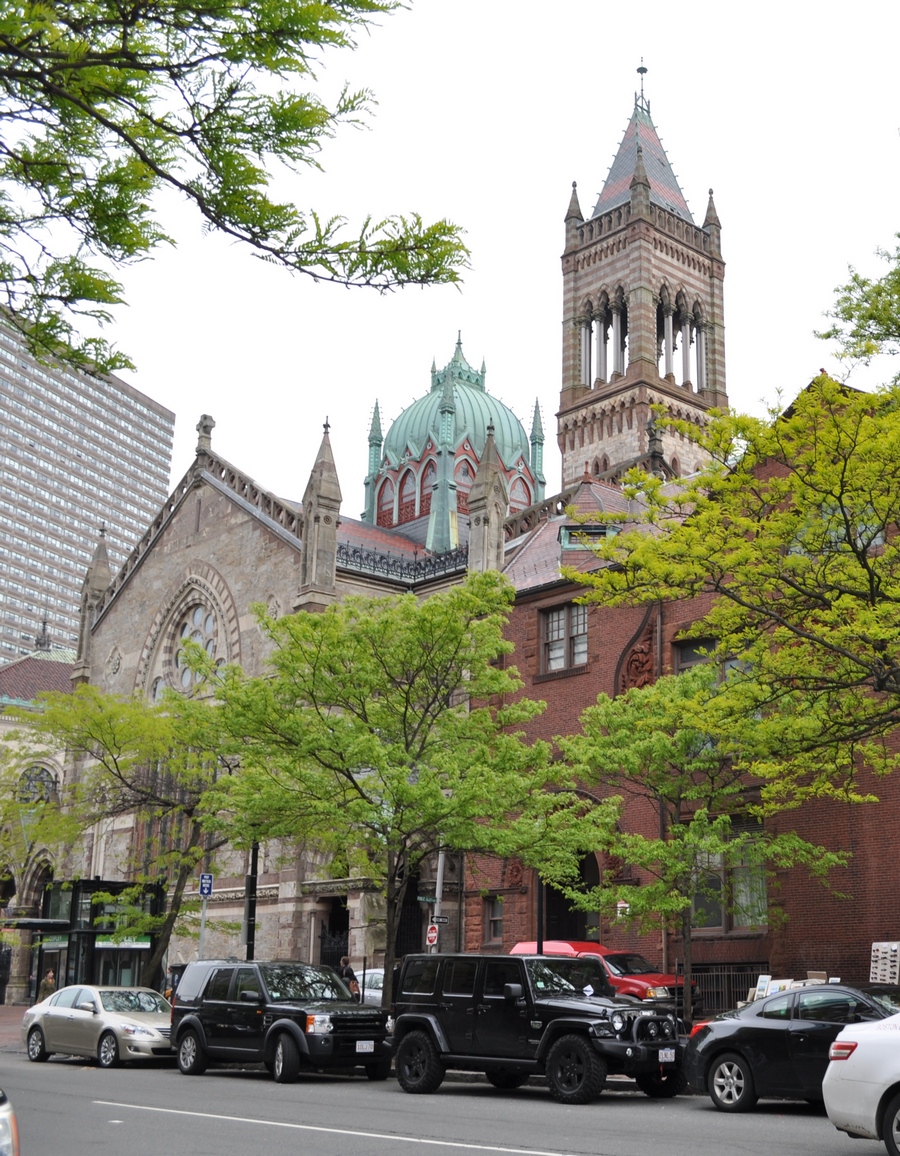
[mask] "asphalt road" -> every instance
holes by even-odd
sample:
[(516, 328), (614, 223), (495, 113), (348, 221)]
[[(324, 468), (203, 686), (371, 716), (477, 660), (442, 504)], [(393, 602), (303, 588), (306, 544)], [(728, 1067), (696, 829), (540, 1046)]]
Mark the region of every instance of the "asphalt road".
[(883, 1146), (838, 1134), (821, 1111), (801, 1103), (765, 1102), (748, 1115), (728, 1116), (715, 1111), (706, 1098), (684, 1097), (671, 1101), (652, 1101), (620, 1081), (590, 1106), (570, 1107), (557, 1105), (539, 1083), (513, 1092), (498, 1092), (480, 1079), (448, 1080), (434, 1096), (408, 1096), (392, 1081), (372, 1084), (362, 1077), (310, 1074), (293, 1085), (277, 1085), (263, 1070), (212, 1069), (200, 1077), (183, 1077), (172, 1065), (158, 1064), (103, 1071), (85, 1061), (55, 1057), (43, 1064), (31, 1064), (23, 1054), (4, 1049), (0, 1057), (0, 1084), (11, 1097), (18, 1113), (23, 1156), (243, 1156), (265, 1152), (265, 1156), (434, 1156), (479, 1156), (492, 1153), (525, 1156), (770, 1156), (882, 1156)]

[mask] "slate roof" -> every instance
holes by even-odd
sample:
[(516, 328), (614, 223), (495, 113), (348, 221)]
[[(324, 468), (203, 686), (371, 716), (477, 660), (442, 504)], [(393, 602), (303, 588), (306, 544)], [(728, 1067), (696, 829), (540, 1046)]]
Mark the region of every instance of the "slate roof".
[(641, 145), (644, 165), (650, 185), (650, 199), (652, 203), (668, 210), (692, 224), (693, 219), (650, 115), (648, 106), (642, 106), (638, 101), (592, 214), (595, 217), (630, 201), (630, 186), (637, 160), (637, 146)]
[(10, 662), (0, 668), (0, 704), (11, 701), (32, 702), (41, 691), (55, 691), (68, 694), (72, 691), (71, 676), (77, 655), (73, 649), (37, 651)]

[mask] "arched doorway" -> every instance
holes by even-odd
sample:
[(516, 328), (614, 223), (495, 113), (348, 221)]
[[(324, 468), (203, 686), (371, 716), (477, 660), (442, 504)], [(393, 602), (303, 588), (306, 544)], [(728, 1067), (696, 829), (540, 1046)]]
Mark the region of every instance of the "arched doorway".
[[(549, 940), (584, 940), (597, 938), (599, 922), (597, 913), (574, 909), (567, 898), (559, 891), (552, 887), (547, 887), (545, 898), (545, 938)], [(580, 878), (585, 890), (598, 886), (600, 881), (599, 867), (596, 855), (590, 853), (583, 858), (580, 869)]]

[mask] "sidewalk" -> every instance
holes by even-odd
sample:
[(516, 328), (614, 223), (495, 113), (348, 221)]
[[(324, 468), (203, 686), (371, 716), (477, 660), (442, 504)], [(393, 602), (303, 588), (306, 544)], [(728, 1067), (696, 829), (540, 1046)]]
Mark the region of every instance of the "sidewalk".
[(22, 1039), (21, 1028), (24, 1014), (27, 1009), (23, 1006), (11, 1005), (0, 1005), (0, 1052), (24, 1052), (25, 1048)]

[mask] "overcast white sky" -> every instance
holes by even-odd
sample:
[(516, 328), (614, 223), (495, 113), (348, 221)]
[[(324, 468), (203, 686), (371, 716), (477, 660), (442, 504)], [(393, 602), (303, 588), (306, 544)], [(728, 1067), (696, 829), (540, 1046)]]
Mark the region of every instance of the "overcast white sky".
[(357, 52), (332, 54), (321, 76), (330, 91), (344, 81), (373, 88), (379, 103), (368, 131), (348, 129), (321, 154), (326, 173), (303, 175), (292, 194), (299, 205), (352, 218), (418, 210), (428, 221), (445, 216), (465, 226), (473, 263), (462, 288), (410, 289), (383, 297), (291, 276), (200, 232), (196, 222), (178, 212), (167, 222), (178, 231), (179, 247), (126, 274), (128, 305), (118, 323), (115, 338), (135, 359), (139, 373), (122, 375), (177, 414), (173, 479), (178, 479), (192, 461), (199, 414), (214, 415), (213, 448), (265, 487), (287, 497), (301, 498), (327, 415), (348, 517), (362, 511), (368, 425), (377, 398), (385, 431), (406, 405), (429, 390), (432, 359), (445, 366), (461, 329), (465, 355), (477, 367), (486, 359), (488, 390), (514, 409), (528, 430), (535, 397), (540, 399), (546, 432), (545, 471), (550, 492), (561, 485), (554, 421), (560, 385), (562, 224), (574, 179), (588, 215), (630, 118), (642, 55), (652, 115), (696, 221), (702, 223), (710, 186), (723, 227), (728, 391), (734, 408), (757, 413), (781, 391), (790, 399), (821, 367), (839, 372), (828, 346), (812, 336), (850, 264), (878, 274), (877, 245), (890, 247), (900, 226), (900, 113), (897, 84), (898, 6), (876, 0), (852, 4), (793, 2), (608, 5), (592, 0), (415, 0), (364, 37)]

